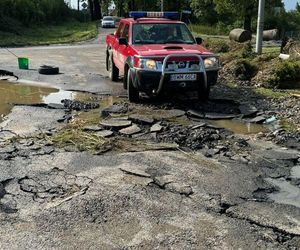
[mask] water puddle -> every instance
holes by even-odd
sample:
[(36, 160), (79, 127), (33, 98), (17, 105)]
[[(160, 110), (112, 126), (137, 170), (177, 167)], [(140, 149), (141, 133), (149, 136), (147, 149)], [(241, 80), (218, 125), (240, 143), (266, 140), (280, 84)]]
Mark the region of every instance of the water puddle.
[(22, 85), (6, 81), (0, 81), (0, 122), (2, 122), (5, 116), (9, 114), (14, 105), (21, 105), (48, 104), (53, 103), (57, 104), (61, 104), (61, 100), (66, 99), (86, 100), (92, 95), (86, 93), (67, 91), (60, 90), (55, 88), (35, 86), (26, 85)]
[[(280, 191), (275, 193), (269, 194), (269, 198), (274, 201), (278, 203), (292, 205), (300, 208), (300, 188), (294, 185), (282, 178), (281, 179), (277, 179), (267, 178), (266, 180), (270, 183), (280, 188)], [(299, 167), (298, 165), (298, 170), (296, 171), (299, 171)]]
[(209, 123), (215, 126), (227, 129), (228, 130), (237, 134), (241, 134), (245, 135), (252, 134), (256, 134), (262, 132), (267, 132), (271, 129), (268, 127), (260, 124), (248, 123), (244, 122), (240, 120), (212, 120), (214, 121), (209, 121)]

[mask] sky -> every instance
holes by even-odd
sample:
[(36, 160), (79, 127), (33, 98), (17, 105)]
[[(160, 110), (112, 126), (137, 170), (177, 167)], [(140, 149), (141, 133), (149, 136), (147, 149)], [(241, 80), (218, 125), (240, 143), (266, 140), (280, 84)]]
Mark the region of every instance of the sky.
[[(286, 10), (290, 10), (295, 9), (296, 3), (299, 2), (300, 4), (300, 0), (283, 0), (285, 4)], [(66, 0), (66, 2), (71, 1), (71, 3), (72, 7), (76, 8), (77, 4), (77, 0)]]
[(285, 5), (286, 9), (286, 10), (290, 10), (295, 9), (296, 4), (297, 2), (300, 3), (300, 0), (284, 0)]

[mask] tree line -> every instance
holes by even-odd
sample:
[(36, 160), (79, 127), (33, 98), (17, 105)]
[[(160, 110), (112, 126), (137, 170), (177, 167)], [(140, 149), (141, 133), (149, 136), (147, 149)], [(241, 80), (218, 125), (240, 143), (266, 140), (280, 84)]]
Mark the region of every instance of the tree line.
[[(141, 10), (156, 11), (160, 10), (161, 0), (78, 0), (78, 10), (72, 10), (64, 0), (0, 0), (0, 30), (11, 29), (15, 26), (21, 25), (28, 26), (35, 24), (53, 24), (65, 21), (71, 19), (83, 20), (83, 14), (79, 7), (85, 2), (88, 5), (89, 15), (92, 20), (99, 20), (105, 14), (109, 14), (108, 9), (115, 5), (115, 10), (111, 15), (125, 16), (129, 11), (136, 10)], [(255, 31), (258, 4), (258, 0), (164, 0), (164, 10), (175, 11), (186, 9), (192, 11), (192, 15), (188, 17), (192, 22), (210, 26), (231, 27), (243, 27), (248, 30)], [(300, 8), (298, 5), (298, 10), (287, 13), (284, 10), (284, 5), (281, 0), (268, 0), (266, 3), (266, 20), (265, 22), (266, 28), (276, 28), (280, 27), (289, 30), (300, 30), (299, 24), (300, 22)]]
[[(243, 27), (244, 29), (254, 31), (256, 27), (258, 4), (258, 0), (164, 0), (164, 9), (170, 11), (176, 11), (185, 9), (190, 10), (194, 13), (189, 18), (195, 23), (199, 23), (205, 25), (216, 25), (238, 27)], [(156, 11), (160, 10), (161, 0), (92, 0), (88, 0), (92, 19), (97, 19), (104, 13), (108, 14), (108, 7), (114, 5), (115, 9), (114, 14), (120, 16), (126, 16), (126, 13), (132, 10), (141, 10)], [(296, 25), (297, 21), (300, 21), (300, 9), (298, 6), (298, 10), (286, 13), (284, 9), (284, 3), (280, 0), (266, 0), (266, 17), (265, 24), (266, 28), (296, 29), (300, 29), (299, 25)], [(95, 8), (99, 5), (101, 6), (100, 11)], [(77, 0), (83, 2), (87, 0)]]

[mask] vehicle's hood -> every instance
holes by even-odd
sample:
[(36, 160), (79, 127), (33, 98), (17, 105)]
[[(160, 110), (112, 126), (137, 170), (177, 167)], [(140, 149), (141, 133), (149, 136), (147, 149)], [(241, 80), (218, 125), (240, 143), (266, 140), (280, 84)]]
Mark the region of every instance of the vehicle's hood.
[(102, 23), (109, 24), (114, 23), (114, 21), (102, 21)]
[(205, 48), (203, 46), (194, 44), (190, 45), (184, 44), (154, 44), (149, 45), (133, 45), (132, 47), (136, 52), (138, 54), (141, 56), (165, 56), (171, 54), (186, 54), (211, 55), (212, 53)]

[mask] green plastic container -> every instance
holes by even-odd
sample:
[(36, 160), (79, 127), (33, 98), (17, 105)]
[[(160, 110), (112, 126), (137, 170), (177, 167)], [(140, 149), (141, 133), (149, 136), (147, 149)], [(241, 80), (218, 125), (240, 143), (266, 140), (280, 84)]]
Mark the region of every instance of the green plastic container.
[(18, 58), (19, 69), (21, 69), (28, 70), (29, 68), (29, 59), (27, 58)]

